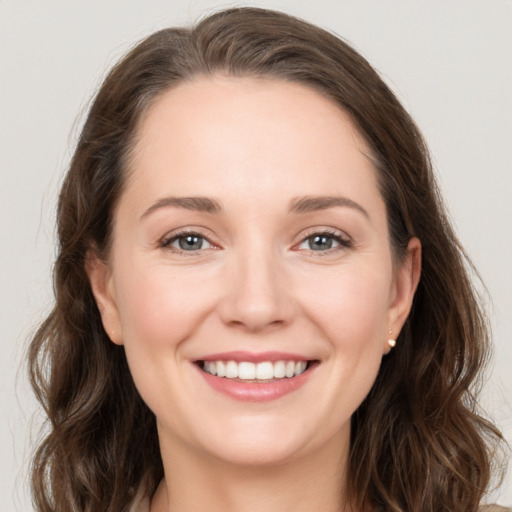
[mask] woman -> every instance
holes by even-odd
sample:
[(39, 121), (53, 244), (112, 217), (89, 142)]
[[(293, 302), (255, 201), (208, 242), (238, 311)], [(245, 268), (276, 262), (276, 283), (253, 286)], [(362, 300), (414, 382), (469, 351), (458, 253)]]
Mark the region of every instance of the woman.
[(91, 107), (60, 195), (58, 215), (59, 251), (55, 272), (56, 306), (32, 342), (30, 355), (32, 384), (50, 419), (50, 432), (37, 451), (33, 466), (33, 491), (37, 510), (133, 511), (237, 510), (476, 511), (489, 483), (492, 449), (501, 434), (477, 413), (472, 387), (487, 354), (486, 323), (470, 281), (467, 261), (445, 215), (424, 142), (412, 120), (368, 63), (344, 42), (322, 30), (281, 13), (247, 8), (218, 12), (190, 29), (168, 29), (154, 34), (134, 48), (109, 74)]

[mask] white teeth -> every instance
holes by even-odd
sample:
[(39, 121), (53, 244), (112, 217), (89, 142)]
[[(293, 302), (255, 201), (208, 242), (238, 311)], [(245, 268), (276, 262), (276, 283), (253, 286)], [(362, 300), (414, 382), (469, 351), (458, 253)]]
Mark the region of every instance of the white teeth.
[[(229, 378), (238, 378), (238, 364), (234, 361), (228, 361), (226, 365), (226, 377)], [(210, 363), (213, 364), (217, 364), (214, 362)]]
[(273, 364), (273, 373), (275, 378), (281, 378), (285, 377), (286, 373), (286, 366), (284, 361), (279, 361)]
[(224, 362), (222, 361), (218, 361), (216, 364), (217, 376), (220, 377), (225, 377), (226, 375), (226, 366)]
[(273, 364), (270, 362), (263, 362), (256, 365), (256, 378), (260, 380), (268, 380), (274, 378), (274, 371)]
[(294, 374), (297, 375), (303, 373), (306, 367), (306, 362), (302, 361), (300, 361), (295, 364)]
[(250, 380), (267, 380), (289, 378), (299, 375), (305, 371), (307, 367), (307, 361), (283, 361), (271, 362), (267, 361), (256, 364), (251, 362), (243, 361), (238, 363), (234, 361), (205, 361), (203, 364), (203, 370), (212, 375), (233, 379)]
[(242, 362), (238, 364), (238, 376), (240, 379), (247, 380), (254, 380), (256, 377), (256, 367), (254, 363), (248, 362)]

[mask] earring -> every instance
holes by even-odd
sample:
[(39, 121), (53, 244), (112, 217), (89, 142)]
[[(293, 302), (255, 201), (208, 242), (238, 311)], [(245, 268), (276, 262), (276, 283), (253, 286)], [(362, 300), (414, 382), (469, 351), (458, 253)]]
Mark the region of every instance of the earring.
[(392, 333), (392, 329), (390, 327), (388, 331), (390, 337), (387, 341), (388, 344), (391, 350), (393, 348), (396, 346), (396, 340), (392, 338), (391, 337)]

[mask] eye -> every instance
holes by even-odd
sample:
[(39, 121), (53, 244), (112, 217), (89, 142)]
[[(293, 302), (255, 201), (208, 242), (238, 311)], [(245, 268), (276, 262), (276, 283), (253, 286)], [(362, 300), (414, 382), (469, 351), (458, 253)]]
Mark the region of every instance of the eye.
[(179, 233), (162, 242), (162, 247), (168, 247), (180, 251), (192, 252), (212, 248), (212, 244), (204, 237), (197, 233)]
[(321, 233), (315, 233), (309, 236), (300, 243), (298, 249), (320, 252), (335, 250), (341, 247), (351, 247), (351, 242), (338, 234), (327, 232), (323, 232)]

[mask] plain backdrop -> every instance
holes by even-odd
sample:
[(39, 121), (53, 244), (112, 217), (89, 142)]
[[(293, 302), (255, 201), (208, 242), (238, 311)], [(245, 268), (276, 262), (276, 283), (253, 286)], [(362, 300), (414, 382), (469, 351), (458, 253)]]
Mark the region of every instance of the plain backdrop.
[[(0, 343), (0, 491), (2, 512), (31, 510), (27, 481), (28, 462), (42, 417), (29, 390), (23, 359), (28, 337), (50, 308), (52, 297), (50, 275), (54, 253), (54, 214), (58, 187), (71, 154), (88, 102), (108, 68), (136, 41), (162, 27), (191, 22), (216, 8), (248, 4), (202, 0), (0, 0), (0, 251)], [(486, 302), (495, 335), (495, 354), (481, 399), (511, 442), (512, 438), (512, 2), (508, 0), (444, 0), (416, 2), (409, 0), (269, 0), (250, 3), (286, 11), (318, 24), (348, 39), (381, 73), (416, 120), (428, 140), (453, 220), (463, 243), (479, 269), (493, 299)], [(503, 485), (488, 498), (512, 506), (512, 480), (509, 474)]]

